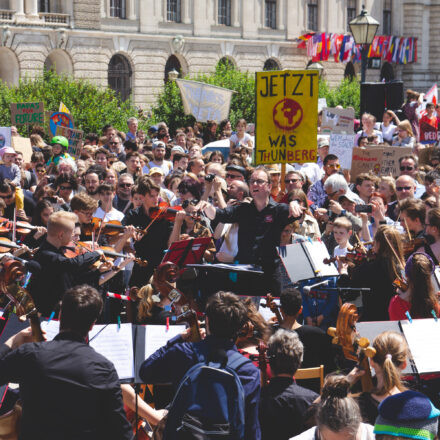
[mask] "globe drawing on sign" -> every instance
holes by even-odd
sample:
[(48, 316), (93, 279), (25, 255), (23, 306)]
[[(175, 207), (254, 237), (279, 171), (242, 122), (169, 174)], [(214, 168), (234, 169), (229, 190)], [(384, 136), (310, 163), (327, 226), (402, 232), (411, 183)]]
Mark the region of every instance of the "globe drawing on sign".
[(303, 116), (303, 111), (301, 106), (297, 102), (293, 100), (288, 98), (284, 98), (275, 105), (273, 109), (273, 120), (276, 126), (281, 129), (290, 131), (293, 130), (299, 126), (302, 120)]

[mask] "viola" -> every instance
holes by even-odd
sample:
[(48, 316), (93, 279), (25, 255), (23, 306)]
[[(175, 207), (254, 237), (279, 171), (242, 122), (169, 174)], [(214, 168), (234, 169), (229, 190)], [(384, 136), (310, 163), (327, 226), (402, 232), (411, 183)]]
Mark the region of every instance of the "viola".
[(373, 385), (370, 367), (368, 359), (374, 357), (376, 353), (375, 349), (371, 347), (368, 339), (359, 336), (356, 330), (356, 323), (359, 317), (356, 306), (349, 303), (344, 303), (339, 312), (337, 320), (336, 328), (329, 327), (327, 333), (333, 337), (333, 344), (341, 346), (345, 358), (357, 362), (357, 366), (366, 372), (361, 376), (362, 390), (368, 392), (372, 390)]
[(40, 325), (38, 313), (33, 300), (28, 291), (18, 283), (24, 278), (26, 271), (22, 263), (19, 261), (11, 259), (2, 264), (3, 268), (0, 272), (0, 292), (4, 293), (15, 305), (16, 314), (22, 319), (28, 318), (30, 322), (32, 331), (32, 337), (35, 342), (40, 342), (45, 340)]

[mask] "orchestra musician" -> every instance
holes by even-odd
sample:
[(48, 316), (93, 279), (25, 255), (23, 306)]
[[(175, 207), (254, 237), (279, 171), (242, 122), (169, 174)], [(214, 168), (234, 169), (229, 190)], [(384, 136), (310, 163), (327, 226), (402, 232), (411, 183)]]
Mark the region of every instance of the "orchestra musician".
[(142, 286), (147, 284), (155, 269), (161, 261), (164, 255), (164, 251), (168, 246), (168, 241), (172, 228), (172, 223), (164, 218), (152, 219), (149, 215), (150, 208), (157, 207), (159, 202), (160, 187), (152, 182), (147, 176), (142, 176), (138, 181), (138, 193), (143, 199), (143, 204), (138, 208), (129, 211), (125, 216), (122, 222), (123, 225), (132, 225), (143, 230), (148, 229), (134, 244), (134, 248), (136, 252), (136, 256), (149, 262), (146, 267), (142, 267), (137, 264), (134, 265), (130, 281), (130, 286)]
[(375, 235), (372, 249), (376, 257), (371, 261), (366, 261), (357, 266), (349, 269), (350, 280), (349, 285), (352, 287), (370, 288), (372, 290), (362, 295), (363, 304), (362, 321), (384, 321), (388, 320), (388, 305), (395, 292), (393, 282), (397, 279), (401, 278), (401, 273), (403, 269), (402, 265), (404, 261), (401, 234), (391, 226), (381, 225), (377, 230)]
[[(75, 287), (65, 292), (62, 298), (60, 317), (60, 331), (53, 341), (29, 344), (32, 340), (30, 329), (26, 329), (8, 339), (0, 348), (0, 385), (10, 382), (19, 383), (23, 410), (20, 428), (20, 440), (48, 440), (71, 439), (94, 440), (117, 440), (132, 439), (132, 429), (126, 418), (118, 375), (113, 364), (87, 344), (85, 340), (102, 310), (102, 299), (100, 294), (90, 286), (83, 285)], [(53, 236), (53, 231), (49, 231), (49, 237)], [(53, 222), (49, 221), (49, 230)]]
[(425, 243), (416, 251), (423, 252), (430, 256), (436, 266), (439, 265), (440, 259), (440, 208), (433, 208), (427, 212), (425, 227), (425, 234), (429, 242), (430, 239), (431, 243)]
[(426, 207), (425, 203), (422, 200), (413, 198), (407, 198), (399, 202), (399, 209), (400, 213), (399, 217), (401, 226), (403, 227), (405, 231), (409, 230), (413, 236), (407, 239), (415, 238), (419, 238), (424, 236), (425, 229)]
[(50, 216), (47, 225), (47, 236), (34, 256), (34, 262), (38, 263), (39, 268), (33, 270), (29, 287), (31, 295), (35, 302), (38, 310), (43, 316), (49, 316), (51, 312), (56, 310), (59, 301), (67, 290), (75, 285), (80, 281), (79, 276), (83, 277), (86, 272), (91, 272), (91, 279), (94, 278), (97, 286), (101, 273), (107, 271), (111, 268), (111, 264), (107, 262), (99, 263), (96, 269), (91, 269), (91, 265), (101, 259), (102, 251), (87, 252), (72, 258), (64, 257), (63, 248), (71, 242), (73, 234), (78, 217), (73, 213), (58, 211)]

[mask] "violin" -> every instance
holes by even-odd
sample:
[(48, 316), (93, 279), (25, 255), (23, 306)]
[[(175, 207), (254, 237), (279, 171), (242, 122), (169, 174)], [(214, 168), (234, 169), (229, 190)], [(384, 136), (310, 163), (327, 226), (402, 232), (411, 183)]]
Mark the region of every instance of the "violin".
[(181, 206), (170, 207), (169, 203), (161, 202), (158, 206), (150, 208), (149, 213), (149, 217), (153, 220), (157, 220), (164, 219), (174, 223), (176, 216), (177, 212), (184, 210)]
[(5, 294), (15, 305), (16, 314), (23, 320), (27, 318), (29, 319), (32, 331), (32, 335), (34, 342), (41, 342), (45, 340), (40, 325), (38, 313), (33, 300), (27, 290), (20, 285), (20, 281), (25, 277), (26, 270), (21, 262), (16, 260), (11, 259), (2, 264), (3, 267), (0, 273), (0, 292)]
[(428, 237), (423, 236), (422, 237), (412, 238), (407, 241), (403, 243), (403, 249), (404, 257), (407, 258), (419, 248), (424, 246), (427, 244), (431, 244), (427, 238)]
[[(125, 231), (126, 227), (119, 221), (115, 220), (112, 220), (105, 222), (101, 219), (93, 216), (91, 223), (87, 224), (83, 224), (81, 227), (82, 232), (87, 236), (91, 236), (93, 232), (99, 231), (99, 233), (109, 236), (115, 236)], [(141, 232), (141, 229), (137, 229), (138, 232)]]
[(277, 319), (279, 325), (281, 325), (283, 321), (281, 313), (279, 309), (279, 307), (274, 300), (274, 298), (269, 292), (266, 296), (266, 304), (261, 304), (261, 307), (268, 308), (270, 309), (272, 313), (274, 313)]
[(333, 344), (341, 346), (345, 358), (357, 362), (357, 367), (365, 371), (361, 378), (362, 390), (368, 392), (372, 390), (373, 385), (370, 367), (368, 359), (374, 357), (376, 353), (375, 349), (371, 347), (368, 339), (359, 336), (356, 330), (356, 323), (359, 317), (356, 306), (349, 303), (344, 303), (341, 307), (338, 315), (336, 328), (329, 327), (327, 333), (333, 337)]
[[(27, 234), (36, 229), (37, 229), (37, 226), (31, 225), (30, 223), (23, 221), (16, 221), (16, 232), (20, 234)], [(0, 217), (0, 233), (7, 233), (13, 230), (14, 224), (14, 222), (6, 218)]]
[(325, 258), (323, 261), (324, 264), (330, 264), (338, 261), (338, 260), (343, 262), (350, 263), (356, 266), (361, 264), (367, 261), (371, 261), (376, 256), (372, 250), (368, 250), (366, 254), (358, 251), (353, 252), (349, 252), (344, 256)]

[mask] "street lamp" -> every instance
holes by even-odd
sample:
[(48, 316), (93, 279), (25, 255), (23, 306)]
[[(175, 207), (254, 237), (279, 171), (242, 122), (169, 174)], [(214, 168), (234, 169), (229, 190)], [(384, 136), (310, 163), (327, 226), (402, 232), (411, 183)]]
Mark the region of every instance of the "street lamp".
[(309, 64), (306, 69), (309, 70), (317, 70), (319, 75), (319, 77), (321, 77), (324, 70), (324, 68), (322, 64), (318, 62), (314, 62), (310, 64)]
[(168, 72), (168, 79), (172, 81), (174, 81), (178, 78), (179, 74), (179, 72), (174, 69), (174, 68)]
[(356, 43), (362, 46), (361, 53), (362, 58), (361, 67), (361, 83), (365, 82), (368, 49), (374, 38), (380, 23), (370, 15), (362, 4), (362, 10), (360, 14), (352, 20), (349, 23), (350, 30)]

